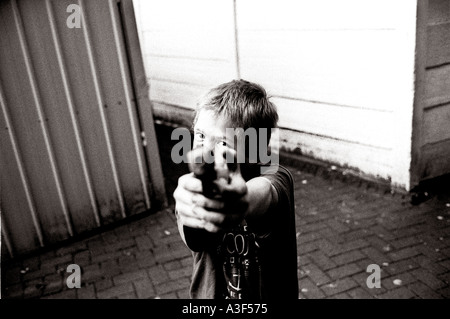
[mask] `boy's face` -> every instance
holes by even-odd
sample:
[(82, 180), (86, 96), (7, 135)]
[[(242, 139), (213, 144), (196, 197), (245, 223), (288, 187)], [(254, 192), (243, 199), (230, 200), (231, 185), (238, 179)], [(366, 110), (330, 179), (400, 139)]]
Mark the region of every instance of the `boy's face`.
[(220, 115), (216, 115), (213, 111), (204, 109), (199, 112), (196, 122), (194, 126), (194, 137), (193, 148), (203, 147), (210, 151), (214, 150), (216, 146), (224, 146), (233, 145), (232, 142), (227, 140), (226, 133), (226, 128), (231, 126), (229, 122), (225, 117)]

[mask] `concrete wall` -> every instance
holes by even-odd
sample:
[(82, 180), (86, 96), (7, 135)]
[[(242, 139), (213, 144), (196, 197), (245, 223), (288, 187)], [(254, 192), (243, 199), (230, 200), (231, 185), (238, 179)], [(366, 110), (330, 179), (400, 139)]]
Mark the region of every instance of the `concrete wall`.
[(212, 86), (239, 77), (262, 84), (273, 97), (280, 114), (281, 146), (285, 149), (352, 169), (365, 175), (390, 180), (392, 185), (408, 189), (410, 185), (411, 143), (414, 90), (414, 58), (417, 2), (409, 0), (389, 1), (324, 0), (318, 1), (240, 0), (208, 1), (204, 0), (186, 1), (173, 0), (165, 1), (134, 0), (146, 68), (150, 84), (150, 96), (157, 114), (174, 121), (173, 114), (190, 114), (198, 96)]

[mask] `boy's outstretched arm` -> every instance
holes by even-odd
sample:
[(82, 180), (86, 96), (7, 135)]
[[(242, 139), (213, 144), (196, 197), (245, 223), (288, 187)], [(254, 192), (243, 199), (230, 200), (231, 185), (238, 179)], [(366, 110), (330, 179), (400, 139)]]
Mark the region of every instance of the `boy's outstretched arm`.
[(278, 193), (270, 180), (264, 177), (255, 177), (247, 182), (248, 193), (247, 194), (248, 208), (245, 214), (245, 219), (252, 224), (255, 231), (265, 233), (270, 228), (272, 216), (268, 215), (273, 211), (271, 208), (276, 206), (278, 202)]

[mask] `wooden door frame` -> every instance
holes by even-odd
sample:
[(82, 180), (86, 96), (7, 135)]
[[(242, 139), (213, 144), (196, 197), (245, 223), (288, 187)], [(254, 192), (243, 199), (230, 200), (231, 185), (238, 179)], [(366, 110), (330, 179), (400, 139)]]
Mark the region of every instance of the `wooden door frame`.
[(414, 73), (415, 73), (414, 94), (413, 110), (412, 133), (411, 154), (410, 177), (410, 189), (413, 189), (418, 186), (422, 179), (423, 169), (422, 157), (423, 133), (423, 111), (425, 100), (425, 81), (427, 50), (427, 28), (428, 6), (428, 0), (417, 0), (416, 28), (415, 68)]
[(166, 208), (168, 205), (161, 163), (154, 125), (153, 110), (149, 96), (149, 85), (145, 71), (137, 27), (135, 14), (132, 0), (118, 0), (119, 10), (120, 17), (123, 25), (124, 43), (129, 66), (132, 85), (133, 94), (136, 100), (136, 104), (140, 128), (145, 134), (146, 145), (144, 151), (146, 163), (152, 188), (152, 209), (159, 209)]

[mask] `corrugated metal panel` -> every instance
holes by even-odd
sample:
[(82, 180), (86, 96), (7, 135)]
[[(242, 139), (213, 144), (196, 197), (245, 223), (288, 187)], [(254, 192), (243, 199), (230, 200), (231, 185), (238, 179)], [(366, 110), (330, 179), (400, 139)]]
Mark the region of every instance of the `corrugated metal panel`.
[[(119, 1), (81, 1), (75, 2), (82, 10), (81, 28), (69, 28), (66, 23), (70, 13), (66, 8), (75, 1), (25, 0), (12, 0), (0, 2), (0, 62), (1, 146), (0, 161), (1, 167), (2, 238), (11, 255), (23, 253), (150, 209), (154, 197), (151, 180), (155, 176), (148, 173), (148, 167), (153, 165), (160, 169), (159, 157), (146, 158), (141, 138), (141, 129), (147, 135), (155, 133), (141, 128), (139, 108), (134, 94), (123, 30), (123, 12), (119, 10)], [(158, 190), (162, 181), (156, 181)], [(166, 195), (159, 190), (157, 196)]]

